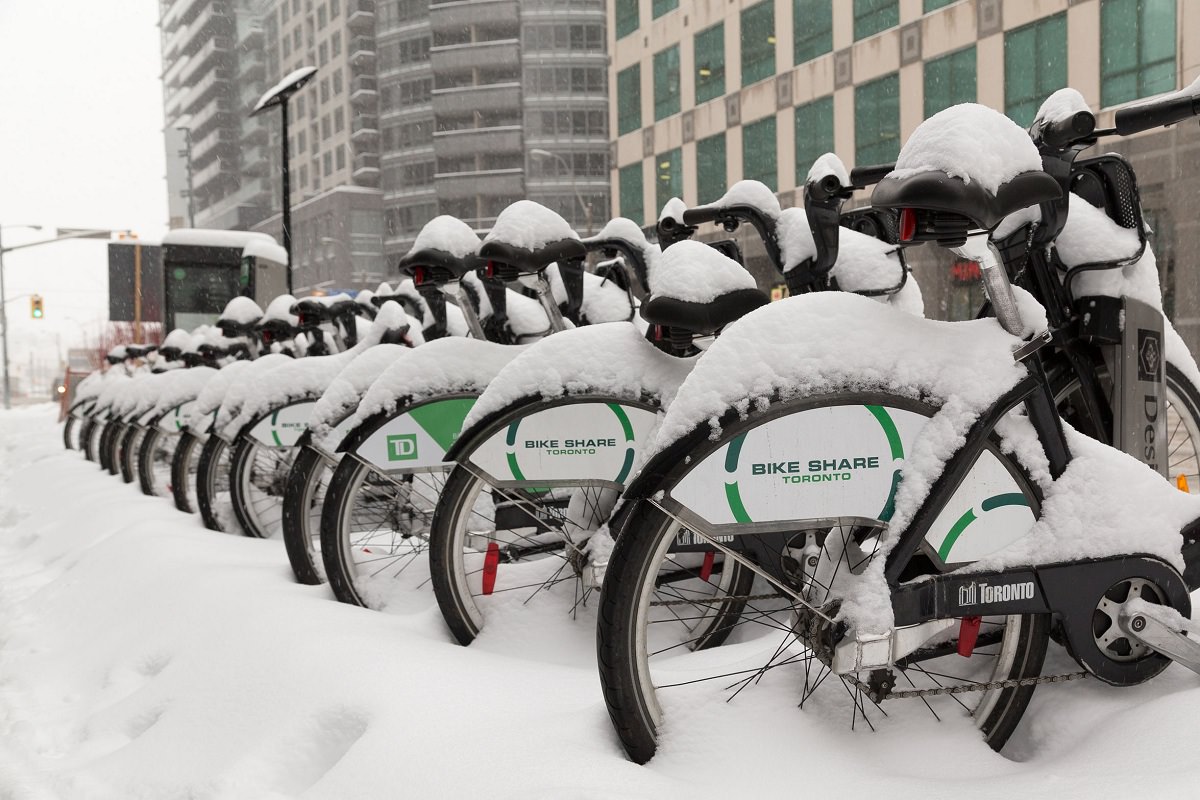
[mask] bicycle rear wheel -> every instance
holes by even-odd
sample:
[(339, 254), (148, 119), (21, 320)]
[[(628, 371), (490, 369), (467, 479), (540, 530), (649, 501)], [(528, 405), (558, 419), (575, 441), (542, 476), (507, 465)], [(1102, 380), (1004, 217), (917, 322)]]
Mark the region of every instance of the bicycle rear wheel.
[(149, 496), (167, 496), (173, 494), (172, 478), (173, 458), (181, 434), (174, 432), (166, 432), (155, 427), (148, 430), (141, 442), (137, 456), (139, 482), (142, 492)]
[(75, 450), (79, 449), (79, 434), (80, 424), (78, 419), (69, 413), (64, 421), (63, 436), (64, 447), (68, 450)]
[(173, 500), (176, 508), (186, 513), (195, 513), (197, 506), (195, 489), (201, 443), (195, 435), (185, 430), (180, 435), (171, 457), (170, 472), (170, 487)]
[(445, 471), (436, 471), (411, 474), (385, 473), (348, 453), (334, 471), (321, 515), (320, 546), (326, 577), (337, 599), (345, 603), (381, 610), (395, 602), (406, 592), (424, 585), (428, 578), (428, 538), (432, 512), (445, 485)]
[(131, 423), (126, 425), (117, 448), (120, 474), (125, 483), (133, 483), (136, 477), (137, 457), (141, 443), (147, 430), (139, 425)]
[(215, 435), (210, 435), (202, 447), (198, 461), (196, 477), (196, 491), (197, 505), (206, 528), (217, 531), (226, 531), (229, 525), (237, 525), (236, 520), (229, 520), (232, 515), (229, 497), (229, 459), (231, 448), (224, 440)]
[(306, 446), (300, 448), (289, 472), (285, 488), (282, 509), (282, 534), (289, 560), (297, 581), (304, 584), (317, 585), (324, 582), (320, 561), (320, 519), (333, 469), (324, 456), (315, 449)]
[(282, 511), (285, 486), (297, 447), (269, 447), (250, 436), (242, 436), (235, 445), (229, 463), (229, 489), (233, 512), (244, 533), (255, 538), (272, 538), (282, 533)]

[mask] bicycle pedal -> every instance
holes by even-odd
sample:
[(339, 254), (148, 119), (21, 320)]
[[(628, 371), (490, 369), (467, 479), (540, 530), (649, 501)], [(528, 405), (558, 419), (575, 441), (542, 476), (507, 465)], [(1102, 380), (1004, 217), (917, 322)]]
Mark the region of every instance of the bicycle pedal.
[(1138, 599), (1124, 603), (1118, 615), (1118, 623), (1127, 636), (1173, 660), (1200, 675), (1200, 643), (1188, 637), (1188, 629), (1196, 630), (1196, 624), (1184, 617), (1175, 609)]

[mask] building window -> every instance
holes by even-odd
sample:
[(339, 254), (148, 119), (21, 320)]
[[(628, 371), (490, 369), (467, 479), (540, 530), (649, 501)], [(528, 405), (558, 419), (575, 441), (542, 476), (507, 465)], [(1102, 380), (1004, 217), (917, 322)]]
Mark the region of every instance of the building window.
[(334, 110), (334, 128), (335, 132), (339, 132), (343, 130), (344, 126), (344, 113), (343, 109), (339, 107)]
[(924, 0), (923, 8), (923, 12), (927, 14), (958, 1), (959, 0)]
[(640, 160), (619, 170), (620, 215), (632, 220), (640, 226), (644, 221), (643, 176), (643, 166)]
[(680, 67), (679, 46), (675, 45), (656, 54), (653, 59), (654, 85), (655, 119), (659, 120), (680, 112)]
[(321, 128), (322, 138), (327, 140), (331, 135), (331, 120), (330, 115), (327, 114), (323, 116), (321, 123)]
[(855, 88), (855, 141), (856, 145), (855, 164), (861, 166), (888, 163), (894, 161), (898, 154), (900, 141), (899, 106), (899, 77), (897, 72)]
[(720, 198), (726, 191), (726, 134), (722, 132), (696, 142), (697, 203), (711, 202)]
[(776, 117), (772, 115), (757, 122), (743, 126), (743, 175), (745, 179), (761, 181), (774, 191), (778, 182), (776, 142)]
[(696, 92), (695, 103), (699, 104), (723, 95), (725, 90), (724, 24), (720, 23), (694, 36), (694, 62), (696, 66)]
[(677, 148), (656, 156), (656, 199), (657, 209), (662, 209), (669, 200), (674, 197), (682, 199), (683, 195), (682, 174), (682, 148)]
[(323, 154), (322, 160), (323, 162), (323, 175), (327, 177), (331, 175), (333, 167), (332, 153), (328, 151)]
[(775, 72), (774, 4), (772, 0), (768, 0), (741, 11), (741, 55), (742, 85), (745, 86), (772, 76)]
[(636, 130), (641, 127), (640, 73), (640, 64), (636, 64), (620, 71), (617, 75), (618, 105), (618, 135), (624, 134)]
[(976, 83), (977, 59), (975, 45), (927, 62), (924, 67), (924, 114), (926, 118), (948, 107), (961, 103), (974, 102), (976, 98)]
[(652, 0), (652, 18), (656, 19), (679, 7), (679, 0)]
[(320, 103), (327, 103), (329, 99), (329, 83), (328, 79), (322, 79), (320, 82)]
[(853, 30), (855, 40), (863, 39), (899, 24), (899, 17), (898, 0), (853, 0), (853, 13), (854, 17)]
[(615, 18), (616, 38), (620, 39), (636, 31), (639, 26), (639, 0), (615, 0)]
[(340, 4), (339, 0), (330, 0), (329, 4), (330, 14), (331, 19), (336, 18), (340, 12)]
[(1067, 22), (1065, 12), (1005, 33), (1004, 43), (1005, 67), (1005, 114), (1022, 126), (1030, 125), (1037, 110), (1049, 94), (1067, 85)]
[(282, 49), (284, 58), (290, 57), (291, 52), (291, 48), (290, 39), (285, 36), (282, 42)]
[(827, 96), (795, 108), (796, 184), (801, 185), (805, 183), (812, 164), (820, 156), (834, 149), (834, 131), (833, 96)]
[(330, 41), (331, 47), (331, 55), (336, 58), (341, 52), (341, 32), (334, 32), (331, 37)]
[(799, 65), (832, 51), (832, 26), (833, 4), (827, 0), (793, 0), (794, 64)]
[(328, 48), (326, 42), (322, 42), (319, 46), (318, 50), (319, 66), (324, 66), (328, 60)]
[(317, 23), (319, 29), (323, 29), (328, 21), (327, 10), (324, 4), (317, 9)]
[(1105, 108), (1135, 99), (1175, 89), (1176, 0), (1101, 0), (1101, 103)]
[(341, 94), (343, 90), (342, 72), (340, 68), (333, 73), (333, 93), (336, 95)]

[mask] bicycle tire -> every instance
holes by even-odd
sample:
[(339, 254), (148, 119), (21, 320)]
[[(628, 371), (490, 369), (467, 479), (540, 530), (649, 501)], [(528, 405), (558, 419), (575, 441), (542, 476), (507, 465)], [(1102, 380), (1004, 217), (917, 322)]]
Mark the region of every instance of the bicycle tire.
[(101, 435), (100, 450), (100, 464), (102, 469), (113, 475), (119, 475), (119, 465), (117, 461), (117, 451), (119, 441), (125, 430), (126, 426), (117, 420), (106, 425)]
[(95, 462), (99, 431), (98, 428), (100, 424), (93, 417), (89, 416), (83, 420), (80, 430), (80, 435), (81, 449), (86, 460)]
[(185, 429), (176, 443), (171, 462), (171, 495), (176, 508), (185, 513), (196, 513), (197, 507), (194, 498), (198, 462), (200, 439)]
[(282, 535), (289, 561), (297, 582), (308, 585), (318, 585), (325, 582), (318, 563), (320, 556), (320, 518), (332, 471), (324, 456), (315, 449), (306, 446), (300, 448), (289, 472), (283, 500), (282, 517)]
[(120, 474), (124, 483), (134, 483), (136, 476), (136, 462), (138, 450), (145, 431), (141, 426), (132, 423), (124, 426), (124, 430), (116, 449), (118, 457), (118, 463)]
[(241, 435), (234, 445), (229, 463), (229, 489), (233, 512), (244, 534), (253, 538), (268, 539), (280, 535), (285, 481), (296, 451), (295, 447), (270, 447), (247, 435)]
[[(660, 583), (659, 568), (672, 563), (666, 554), (682, 526), (647, 500), (638, 500), (629, 514), (613, 549), (601, 593), (597, 630), (597, 660), (603, 693), (612, 723), (629, 758), (640, 764), (648, 761), (656, 754), (659, 728), (668, 724), (656, 695), (661, 690), (678, 685), (664, 680), (657, 686), (649, 660), (659, 653), (677, 653), (681, 643), (653, 641), (647, 633), (649, 624), (669, 620), (661, 609), (660, 620), (652, 620), (653, 599)], [(1010, 617), (992, 630), (993, 639), (1001, 648), (991, 679), (1019, 679), (1039, 676), (1051, 633), (1049, 615), (1035, 614)], [(981, 692), (977, 725), (988, 745), (999, 751), (1010, 738), (1026, 709), (1035, 688), (1032, 684)], [(841, 403), (880, 403), (878, 395), (861, 396), (849, 393), (823, 398), (809, 398), (794, 405), (798, 411), (835, 400)], [(1041, 500), (1027, 474), (996, 448), (991, 451), (1011, 467), (1036, 514)], [(681, 472), (665, 475), (658, 486), (640, 488), (640, 496), (652, 496), (670, 487)], [(695, 676), (679, 685), (699, 682)], [(678, 605), (669, 599), (658, 606)], [(661, 636), (662, 627), (655, 628), (654, 637)], [(729, 684), (727, 673), (719, 683)], [(783, 636), (795, 635), (789, 627)], [(765, 617), (753, 615), (759, 624)], [(781, 609), (786, 615), (788, 602)]]
[(181, 434), (163, 431), (156, 426), (149, 429), (141, 440), (137, 455), (137, 468), (140, 488), (146, 496), (166, 496), (173, 493), (172, 478), (172, 461), (176, 443)]
[(196, 494), (198, 510), (206, 527), (215, 531), (224, 531), (225, 527), (218, 515), (217, 505), (222, 491), (227, 491), (228, 476), (227, 463), (230, 450), (228, 444), (217, 435), (210, 435), (201, 449), (197, 465), (196, 482)]
[(68, 414), (64, 421), (63, 434), (63, 442), (66, 450), (74, 450), (78, 449), (78, 443), (77, 436), (78, 432), (77, 428), (79, 427), (77, 418), (70, 414)]

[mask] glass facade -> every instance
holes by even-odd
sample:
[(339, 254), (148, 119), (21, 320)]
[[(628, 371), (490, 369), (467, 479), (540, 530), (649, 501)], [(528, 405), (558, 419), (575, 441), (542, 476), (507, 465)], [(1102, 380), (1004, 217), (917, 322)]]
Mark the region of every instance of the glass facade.
[(616, 38), (620, 39), (636, 31), (639, 26), (639, 0), (615, 0), (615, 28)]
[(774, 5), (772, 0), (766, 0), (741, 12), (741, 84), (745, 86), (769, 77), (775, 74), (775, 64)]
[(899, 7), (898, 0), (853, 0), (853, 32), (855, 41), (866, 38), (899, 24)]
[(833, 96), (827, 96), (795, 108), (796, 182), (798, 186), (803, 184), (814, 161), (823, 154), (834, 150), (834, 131)]
[(679, 7), (679, 0), (652, 0), (652, 17), (656, 19), (661, 16)]
[(636, 130), (641, 127), (640, 64), (635, 64), (617, 73), (618, 134), (624, 134)]
[(833, 4), (827, 0), (793, 0), (794, 65), (804, 63), (832, 50), (832, 30)]
[(1006, 33), (1004, 43), (1005, 75), (1005, 114), (1021, 125), (1028, 126), (1042, 103), (1051, 93), (1067, 85), (1067, 18), (1064, 12)]
[(775, 116), (771, 115), (761, 120), (743, 126), (743, 175), (745, 179), (762, 181), (774, 192), (777, 188), (778, 179), (777, 164), (777, 133)]
[(653, 61), (655, 121), (680, 112), (681, 102), (680, 73), (680, 59), (679, 46), (675, 45), (654, 55)]
[(714, 201), (720, 198), (726, 190), (726, 134), (722, 132), (696, 142), (697, 202), (701, 204)]
[(656, 213), (673, 197), (683, 198), (682, 159), (682, 148), (677, 148), (655, 156), (656, 168)]
[(898, 154), (900, 146), (899, 101), (899, 75), (895, 73), (855, 88), (855, 166), (863, 166), (893, 162)]
[(975, 45), (927, 62), (924, 67), (924, 114), (926, 118), (950, 106), (976, 100), (976, 82), (977, 62)]
[(1176, 52), (1176, 0), (1101, 0), (1101, 104), (1105, 107), (1121, 104), (1138, 98), (1174, 90), (1176, 86), (1175, 64)]
[(639, 161), (620, 169), (618, 174), (620, 215), (631, 219), (640, 226), (644, 223), (643, 163)]
[(697, 34), (694, 38), (694, 61), (696, 72), (695, 80), (696, 92), (695, 103), (699, 104), (721, 96), (725, 93), (724, 23), (720, 23)]

